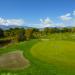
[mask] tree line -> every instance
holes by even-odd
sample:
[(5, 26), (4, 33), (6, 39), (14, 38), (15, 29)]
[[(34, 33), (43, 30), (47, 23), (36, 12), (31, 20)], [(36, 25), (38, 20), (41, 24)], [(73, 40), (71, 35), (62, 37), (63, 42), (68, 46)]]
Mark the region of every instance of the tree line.
[(40, 29), (32, 28), (27, 29), (21, 28), (11, 28), (7, 30), (0, 29), (0, 39), (4, 38), (8, 38), (13, 40), (16, 41), (21, 41), (33, 39), (39, 38), (40, 33), (39, 30)]
[(75, 32), (75, 27), (68, 28), (70, 27), (59, 28), (53, 27), (55, 28), (49, 28), (47, 27), (42, 29), (32, 28), (25, 29), (23, 28), (11, 28), (7, 30), (4, 30), (0, 28), (0, 38), (11, 38), (13, 40), (19, 42), (17, 41), (21, 41), (33, 39), (37, 39), (41, 37), (42, 36), (55, 33), (63, 33), (70, 32), (68, 33), (73, 32), (71, 33)]

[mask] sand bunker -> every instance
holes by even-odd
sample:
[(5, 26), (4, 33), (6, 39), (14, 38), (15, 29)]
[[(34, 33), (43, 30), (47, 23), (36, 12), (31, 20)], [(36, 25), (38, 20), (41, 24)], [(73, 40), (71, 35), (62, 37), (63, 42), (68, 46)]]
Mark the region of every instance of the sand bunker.
[(29, 61), (23, 56), (23, 52), (21, 51), (12, 51), (14, 52), (9, 52), (1, 55), (0, 58), (0, 69), (13, 70), (23, 69), (28, 67), (29, 65)]

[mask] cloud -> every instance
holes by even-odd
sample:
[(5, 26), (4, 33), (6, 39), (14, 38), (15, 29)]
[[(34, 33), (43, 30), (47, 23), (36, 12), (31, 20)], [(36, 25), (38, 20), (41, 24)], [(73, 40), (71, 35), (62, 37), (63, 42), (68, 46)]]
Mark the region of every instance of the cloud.
[(22, 19), (8, 19), (0, 18), (0, 25), (18, 25), (19, 26), (24, 24), (24, 20)]
[(73, 13), (68, 13), (62, 16), (60, 16), (60, 18), (62, 22), (65, 26), (75, 27), (75, 11), (71, 12)]
[(60, 19), (63, 21), (68, 21), (72, 19), (71, 14), (72, 13), (67, 13), (67, 14), (60, 16)]
[(54, 27), (65, 27), (65, 24), (63, 23), (56, 23), (55, 22)]
[[(65, 27), (64, 23), (63, 22), (59, 23), (56, 23), (53, 21), (48, 17), (44, 19), (40, 19), (40, 23), (38, 24), (33, 24), (33, 26), (39, 28), (52, 27)], [(32, 24), (31, 23), (31, 25), (32, 25)]]
[(53, 25), (53, 21), (48, 17), (45, 19), (40, 19), (40, 23), (41, 21), (40, 25), (43, 27), (49, 27)]
[(62, 21), (56, 23), (52, 20), (50, 20), (52, 19), (48, 17), (44, 19), (40, 19), (40, 22), (42, 23), (33, 25), (36, 27), (36, 26), (39, 27), (43, 27), (41, 28), (46, 27), (75, 27), (75, 16), (74, 18), (75, 14), (75, 11), (72, 12), (74, 13), (68, 13), (64, 15), (60, 16), (59, 15), (59, 19)]
[(75, 11), (73, 11), (73, 16), (75, 16)]

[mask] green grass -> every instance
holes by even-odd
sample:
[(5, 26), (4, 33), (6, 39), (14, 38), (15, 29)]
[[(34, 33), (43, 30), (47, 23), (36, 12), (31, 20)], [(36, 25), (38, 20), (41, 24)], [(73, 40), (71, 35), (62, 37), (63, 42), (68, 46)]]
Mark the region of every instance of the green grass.
[(74, 69), (75, 71), (75, 42), (71, 41), (64, 41), (60, 40), (60, 41), (55, 40), (57, 41), (53, 40), (55, 41), (43, 41), (36, 44), (32, 47), (31, 51), (32, 55), (38, 59), (39, 59), (44, 62), (51, 64), (49, 65), (54, 65), (56, 68), (57, 73), (54, 75), (75, 75)]
[(75, 41), (75, 33), (52, 33), (54, 34), (49, 34), (41, 38), (44, 38), (52, 40), (63, 40), (67, 41), (65, 40), (71, 41)]
[[(56, 69), (53, 69), (53, 67), (56, 67), (54, 65), (50, 65), (43, 62), (39, 60), (32, 56), (31, 52), (30, 54), (30, 48), (31, 50), (32, 46), (38, 42), (38, 40), (32, 40), (30, 41), (22, 42), (18, 44), (19, 43), (13, 44), (15, 45), (12, 44), (8, 46), (5, 48), (0, 49), (0, 54), (6, 53), (12, 51), (18, 50), (22, 50), (24, 52), (24, 56), (30, 61), (30, 67), (26, 68), (28, 69), (21, 70), (17, 70), (13, 71), (9, 70), (1, 70), (0, 68), (0, 75), (3, 74), (8, 75), (6, 74), (10, 73), (10, 75), (15, 75), (13, 74), (20, 75), (51, 75), (49, 74), (54, 75), (55, 75), (56, 71)], [(51, 68), (51, 67), (52, 67), (52, 68)]]
[(30, 65), (27, 69), (21, 70), (17, 70), (13, 71), (9, 70), (1, 70), (0, 68), (0, 75), (2, 74), (7, 75), (7, 74), (14, 75), (14, 74), (19, 75), (75, 75), (75, 44), (74, 39), (75, 41), (74, 35), (73, 37), (71, 36), (75, 34), (71, 34), (65, 33), (67, 34), (52, 34), (45, 37), (46, 38), (51, 39), (49, 40), (42, 41), (38, 40), (32, 40), (18, 43), (7, 45), (9, 46), (0, 49), (0, 55), (4, 53), (10, 52), (11, 51), (20, 50), (24, 52), (24, 56), (30, 61)]
[[(75, 42), (67, 41), (43, 41), (39, 43), (32, 47), (32, 51), (33, 55), (37, 56), (39, 59), (40, 57), (42, 61), (42, 59), (46, 60), (49, 59), (47, 60), (51, 59), (51, 57), (54, 61), (54, 59), (59, 61), (70, 62), (74, 62), (75, 64)], [(50, 61), (46, 61), (48, 62)], [(43, 58), (41, 58), (41, 57), (42, 57)]]

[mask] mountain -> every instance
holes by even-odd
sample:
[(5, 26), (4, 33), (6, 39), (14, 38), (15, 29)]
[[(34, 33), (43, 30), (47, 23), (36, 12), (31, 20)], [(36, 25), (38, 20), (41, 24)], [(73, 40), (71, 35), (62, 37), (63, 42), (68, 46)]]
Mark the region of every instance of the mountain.
[(8, 29), (8, 26), (2, 25), (0, 25), (0, 28), (3, 29)]
[(23, 26), (11, 25), (8, 26), (4, 25), (0, 25), (0, 28), (4, 30), (12, 28), (23, 28), (28, 29), (26, 28), (30, 28), (32, 27)]

